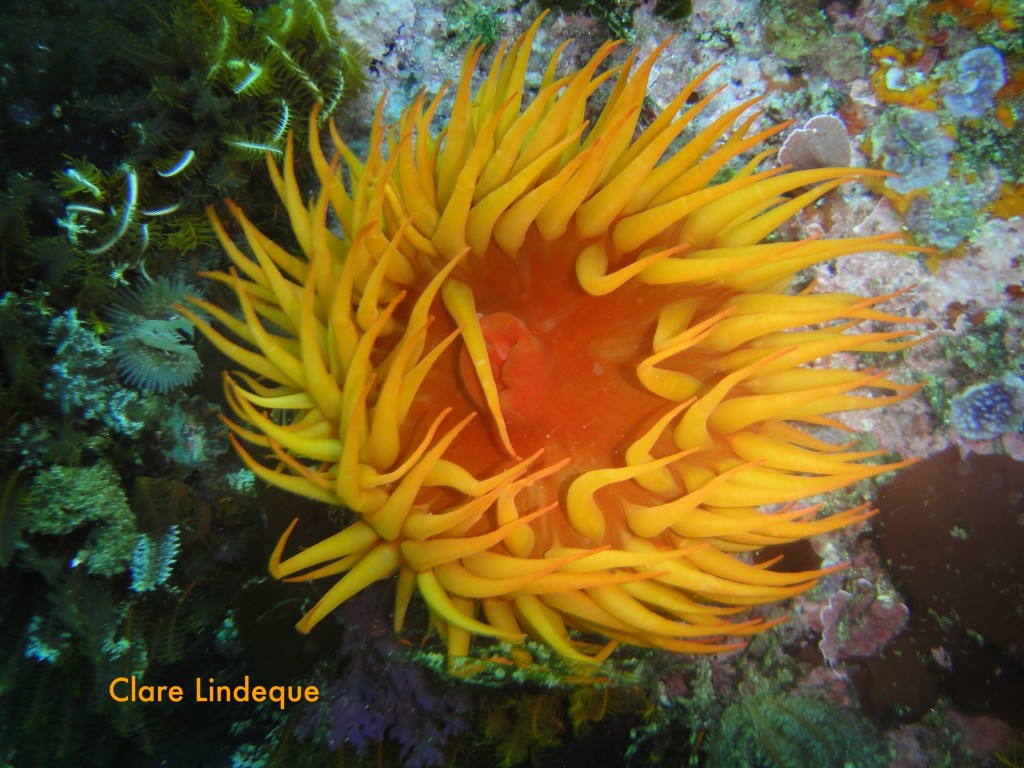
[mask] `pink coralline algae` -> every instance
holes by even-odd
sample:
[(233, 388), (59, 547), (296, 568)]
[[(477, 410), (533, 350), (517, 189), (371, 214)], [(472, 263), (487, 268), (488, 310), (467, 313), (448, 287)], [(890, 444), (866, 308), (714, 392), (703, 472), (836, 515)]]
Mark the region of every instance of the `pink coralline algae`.
[(811, 118), (801, 129), (793, 131), (784, 143), (779, 153), (780, 164), (791, 166), (793, 170), (833, 167), (844, 167), (850, 165), (852, 153), (851, 144), (845, 125), (839, 118), (831, 115), (822, 115)]

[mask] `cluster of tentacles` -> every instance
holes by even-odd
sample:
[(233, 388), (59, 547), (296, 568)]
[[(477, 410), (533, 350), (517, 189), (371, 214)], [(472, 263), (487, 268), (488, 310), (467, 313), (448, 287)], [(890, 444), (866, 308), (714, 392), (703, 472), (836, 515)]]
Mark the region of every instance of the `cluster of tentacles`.
[[(235, 289), (240, 315), (196, 298), (189, 316), (213, 344), (246, 371), (225, 375), (237, 451), (259, 478), (288, 491), (350, 510), (351, 525), (286, 559), (288, 528), (272, 556), (271, 574), (292, 580), (338, 579), (297, 625), (305, 633), (354, 593), (396, 574), (395, 626), (401, 629), (412, 595), (419, 593), (452, 658), (468, 654), (473, 634), (518, 644), (528, 635), (573, 661), (601, 660), (617, 642), (696, 653), (729, 649), (775, 622), (730, 619), (747, 606), (784, 599), (811, 587), (826, 570), (782, 573), (734, 554), (798, 540), (865, 519), (867, 505), (817, 519), (818, 506), (796, 507), (794, 502), (903, 466), (865, 462), (878, 454), (825, 440), (840, 427), (828, 414), (891, 404), (913, 391), (878, 372), (825, 366), (817, 362), (839, 352), (893, 352), (914, 342), (911, 332), (884, 328), (903, 319), (876, 308), (883, 298), (791, 291), (795, 273), (816, 263), (867, 250), (908, 251), (893, 236), (762, 242), (793, 216), (844, 182), (877, 172), (847, 168), (758, 170), (771, 153), (764, 150), (721, 182), (712, 182), (737, 159), (786, 126), (752, 132), (754, 99), (723, 112), (674, 152), (669, 149), (720, 91), (700, 92), (708, 72), (686, 86), (659, 117), (637, 131), (649, 73), (664, 45), (641, 63), (634, 52), (608, 67), (617, 43), (607, 43), (581, 70), (559, 75), (556, 50), (532, 99), (525, 78), (539, 20), (518, 41), (501, 47), (478, 89), (470, 85), (482, 48), (467, 54), (445, 129), (430, 130), (444, 95), (418, 97), (395, 125), (385, 125), (378, 107), (365, 161), (356, 157), (331, 125), (334, 161), (327, 158), (314, 129), (309, 148), (321, 189), (308, 203), (295, 180), (293, 147), (270, 171), (302, 253), (288, 253), (227, 204), (248, 246), (244, 253), (214, 216), (215, 227), (234, 268), (206, 275)], [(591, 103), (599, 89), (608, 92), (599, 111)]]

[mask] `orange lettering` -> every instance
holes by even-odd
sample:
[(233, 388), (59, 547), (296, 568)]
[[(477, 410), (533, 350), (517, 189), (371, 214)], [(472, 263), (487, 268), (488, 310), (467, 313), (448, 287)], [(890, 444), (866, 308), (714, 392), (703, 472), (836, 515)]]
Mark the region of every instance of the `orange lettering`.
[(129, 701), (129, 696), (119, 697), (115, 692), (115, 686), (119, 683), (129, 683), (128, 678), (124, 677), (119, 677), (112, 681), (109, 687), (109, 693), (112, 699), (119, 702), (125, 702)]

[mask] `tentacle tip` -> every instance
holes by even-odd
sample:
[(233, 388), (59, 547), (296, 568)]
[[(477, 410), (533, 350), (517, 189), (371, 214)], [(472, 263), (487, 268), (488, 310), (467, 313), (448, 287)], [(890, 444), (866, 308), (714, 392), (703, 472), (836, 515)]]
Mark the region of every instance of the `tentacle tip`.
[(758, 627), (758, 631), (764, 631), (775, 627), (789, 621), (791, 618), (791, 614), (785, 614), (774, 619), (764, 621), (762, 625)]
[(856, 514), (855, 517), (857, 521), (861, 521), (869, 519), (877, 515), (881, 511), (877, 508), (867, 510)]
[[(286, 575), (282, 566), (281, 558), (288, 539), (299, 521), (299, 517), (295, 517), (279, 539), (271, 555), (268, 567), (269, 572), (275, 579), (280, 580)], [(233, 434), (230, 439), (235, 440)]]
[[(824, 567), (818, 571), (819, 577), (832, 574), (849, 568), (853, 563), (848, 561), (843, 561), (832, 565)], [(817, 582), (819, 578), (815, 578), (809, 584), (809, 588), (813, 587)]]

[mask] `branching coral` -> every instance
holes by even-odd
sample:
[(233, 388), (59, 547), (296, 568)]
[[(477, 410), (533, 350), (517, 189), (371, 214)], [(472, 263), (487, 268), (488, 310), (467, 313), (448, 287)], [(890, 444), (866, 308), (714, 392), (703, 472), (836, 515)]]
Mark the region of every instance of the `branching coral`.
[[(401, 628), (414, 593), (423, 598), (452, 658), (468, 654), (472, 634), (518, 642), (528, 633), (573, 661), (600, 662), (619, 641), (686, 652), (714, 652), (776, 622), (728, 620), (745, 606), (783, 599), (810, 588), (825, 570), (781, 574), (733, 555), (847, 526), (869, 515), (866, 504), (822, 519), (794, 502), (903, 465), (868, 463), (876, 455), (810, 435), (802, 426), (840, 427), (828, 413), (892, 404), (914, 391), (876, 371), (811, 366), (836, 352), (897, 351), (914, 342), (909, 331), (857, 329), (858, 324), (902, 321), (877, 307), (885, 298), (790, 292), (795, 274), (806, 266), (868, 249), (905, 252), (892, 235), (836, 240), (763, 241), (796, 214), (845, 181), (881, 172), (846, 168), (757, 170), (770, 152), (760, 152), (722, 184), (712, 181), (725, 166), (786, 126), (754, 131), (753, 99), (722, 114), (675, 152), (668, 149), (719, 92), (700, 93), (708, 72), (689, 84), (645, 131), (635, 134), (649, 74), (665, 44), (642, 63), (634, 52), (602, 72), (617, 45), (609, 42), (581, 70), (559, 75), (557, 49), (532, 100), (525, 98), (528, 61), (540, 20), (517, 42), (502, 46), (476, 92), (470, 84), (482, 50), (467, 54), (447, 128), (439, 138), (429, 128), (442, 99), (419, 96), (395, 126), (384, 126), (379, 108), (364, 162), (330, 129), (338, 157), (329, 162), (315, 136), (308, 145), (323, 190), (307, 204), (296, 180), (292, 146), (270, 171), (303, 253), (292, 255), (260, 232), (236, 206), (229, 206), (252, 254), (246, 256), (216, 219), (215, 228), (235, 267), (207, 276), (234, 289), (242, 318), (195, 298), (225, 332), (183, 309), (219, 350), (252, 372), (225, 376), (237, 449), (253, 473), (280, 488), (352, 510), (354, 521), (335, 535), (288, 558), (288, 529), (270, 559), (273, 576), (295, 580), (342, 576), (298, 624), (304, 633), (365, 586), (397, 574), (395, 626)], [(603, 108), (593, 112), (591, 98), (603, 85), (611, 90)], [(343, 228), (338, 237), (326, 225), (330, 209)], [(585, 636), (612, 638), (602, 649), (584, 642)], [(759, 505), (785, 505), (766, 515)]]
[(44, 397), (56, 403), (62, 415), (77, 416), (103, 423), (111, 431), (131, 437), (138, 435), (143, 429), (145, 414), (139, 393), (121, 388), (113, 374), (111, 364), (112, 350), (78, 320), (77, 311), (73, 309), (51, 320), (49, 331), (49, 342), (52, 348), (52, 360), (44, 385)]
[(28, 497), (33, 514), (27, 518), (25, 529), (29, 534), (65, 535), (78, 528), (86, 528), (90, 532), (70, 567), (84, 566), (88, 572), (107, 576), (119, 574), (126, 570), (137, 537), (134, 518), (116, 472), (106, 463), (83, 468), (51, 467), (39, 473), (34, 480)]

